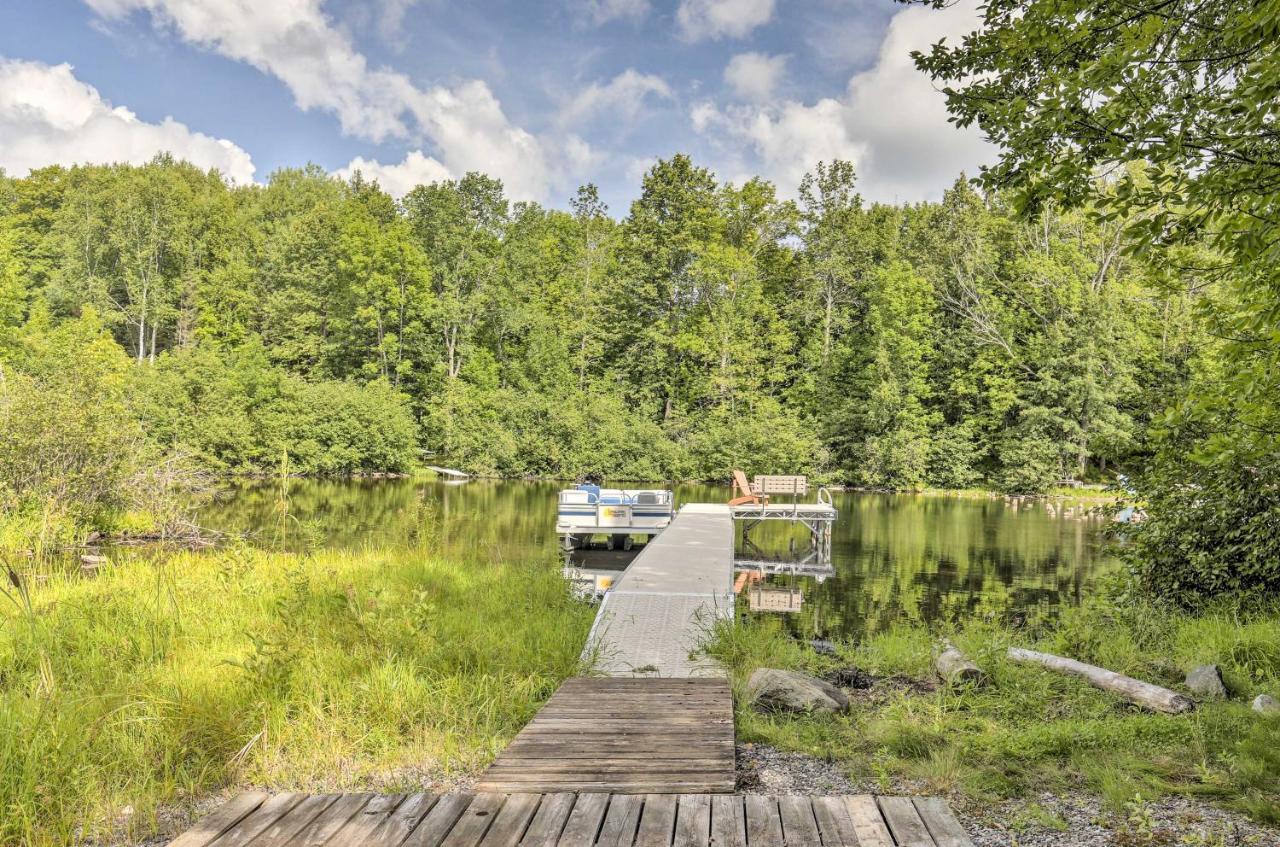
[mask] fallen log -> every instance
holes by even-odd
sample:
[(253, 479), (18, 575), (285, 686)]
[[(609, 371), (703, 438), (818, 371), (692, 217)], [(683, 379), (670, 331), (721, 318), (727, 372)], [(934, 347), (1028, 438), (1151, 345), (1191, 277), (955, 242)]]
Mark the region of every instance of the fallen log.
[(1108, 670), (1071, 659), (1011, 646), (1008, 650), (1008, 657), (1013, 661), (1039, 664), (1051, 670), (1084, 678), (1088, 683), (1099, 689), (1118, 694), (1134, 704), (1157, 711), (1173, 714), (1183, 713), (1194, 709), (1194, 700), (1170, 690)]
[(934, 664), (941, 679), (948, 684), (954, 684), (958, 682), (965, 682), (979, 684), (985, 680), (985, 673), (961, 651), (948, 642), (944, 642), (942, 651), (935, 657)]

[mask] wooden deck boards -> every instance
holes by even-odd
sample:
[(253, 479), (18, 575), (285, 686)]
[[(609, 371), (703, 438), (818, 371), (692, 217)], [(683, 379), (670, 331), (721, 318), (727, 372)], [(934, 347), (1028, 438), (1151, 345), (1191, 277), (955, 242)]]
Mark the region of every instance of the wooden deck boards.
[(171, 847), (487, 847), (973, 847), (941, 798), (849, 796), (820, 797), (711, 794), (510, 793), (374, 795), (366, 794), (312, 795), (248, 793), (233, 799), (171, 843)]
[(572, 678), (564, 684), (481, 777), (476, 790), (483, 792), (601, 792), (617, 794), (726, 793), (734, 791), (735, 775), (732, 697), (728, 680), (711, 678), (636, 679), (630, 678)]

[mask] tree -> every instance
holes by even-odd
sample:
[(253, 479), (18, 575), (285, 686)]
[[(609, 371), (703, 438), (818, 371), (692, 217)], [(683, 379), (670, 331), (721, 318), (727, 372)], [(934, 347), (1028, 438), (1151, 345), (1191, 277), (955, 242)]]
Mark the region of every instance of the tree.
[[(1280, 104), (1280, 57), (1273, 48), (1280, 29), (1277, 4), (1222, 0), (1066, 0), (994, 0), (984, 5), (982, 28), (954, 46), (941, 43), (914, 57), (918, 66), (943, 83), (956, 124), (978, 126), (1003, 149), (999, 161), (980, 176), (987, 188), (1016, 192), (1020, 209), (1035, 213), (1054, 201), (1071, 207), (1094, 203), (1103, 219), (1123, 223), (1129, 251), (1150, 256), (1172, 291), (1191, 275), (1221, 289), (1200, 302), (1204, 322), (1224, 343), (1209, 353), (1223, 362), (1216, 381), (1197, 381), (1197, 392), (1183, 396), (1163, 425), (1164, 449), (1152, 472), (1138, 482), (1157, 505), (1180, 502), (1171, 489), (1195, 485), (1201, 473), (1216, 479), (1241, 479), (1232, 469), (1242, 464), (1253, 468), (1254, 486), (1275, 485), (1273, 457), (1280, 446), (1280, 244), (1280, 211), (1274, 201), (1280, 186), (1280, 135), (1273, 130)], [(1224, 508), (1205, 512), (1242, 525), (1253, 519), (1237, 510), (1251, 503), (1275, 516), (1270, 500), (1223, 497)], [(1163, 536), (1159, 522), (1177, 518), (1153, 511), (1152, 537)]]

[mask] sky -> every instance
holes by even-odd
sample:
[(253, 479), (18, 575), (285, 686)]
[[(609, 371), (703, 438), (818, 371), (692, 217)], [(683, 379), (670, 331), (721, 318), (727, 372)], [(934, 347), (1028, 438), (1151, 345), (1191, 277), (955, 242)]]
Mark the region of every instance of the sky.
[(342, 177), (358, 170), (398, 197), (414, 186), (481, 170), (503, 181), (510, 197), (563, 208), (580, 184), (594, 182), (617, 215), (639, 194), (642, 175), (655, 161), (682, 152), (736, 184), (757, 175), (773, 181), (783, 196), (794, 196), (801, 177), (820, 161), (853, 160), (863, 197), (892, 203), (938, 199), (962, 171), (972, 174), (995, 154), (977, 131), (948, 124), (943, 96), (908, 56), (944, 38), (952, 44), (977, 25), (976, 0), (960, 0), (942, 11), (883, 0), (213, 0), (0, 0), (0, 167), (15, 177), (49, 164), (148, 160), (160, 150), (219, 171), (236, 183), (265, 182), (275, 170), (313, 162)]

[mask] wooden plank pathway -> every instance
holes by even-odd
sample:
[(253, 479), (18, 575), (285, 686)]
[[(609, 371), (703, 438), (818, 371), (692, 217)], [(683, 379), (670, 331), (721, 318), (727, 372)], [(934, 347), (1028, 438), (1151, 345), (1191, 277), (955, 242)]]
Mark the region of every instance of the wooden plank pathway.
[(584, 653), (598, 672), (613, 676), (642, 675), (664, 677), (724, 676), (724, 671), (708, 661), (691, 655), (701, 646), (707, 627), (717, 618), (731, 618), (734, 610), (733, 581), (734, 525), (729, 506), (715, 504), (689, 504), (681, 508), (664, 531), (646, 545), (602, 601)]
[(170, 843), (169, 847), (490, 847), (973, 847), (945, 803), (937, 798), (850, 796), (825, 797), (707, 794), (509, 793), (373, 795), (367, 794), (312, 795), (292, 793), (273, 795), (250, 791), (234, 799)]
[(587, 791), (621, 793), (733, 792), (735, 782), (734, 735), (732, 696), (728, 680), (713, 678), (656, 679), (628, 678), (573, 678), (567, 680), (481, 777), (476, 789), (485, 792), (556, 792)]

